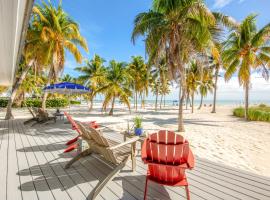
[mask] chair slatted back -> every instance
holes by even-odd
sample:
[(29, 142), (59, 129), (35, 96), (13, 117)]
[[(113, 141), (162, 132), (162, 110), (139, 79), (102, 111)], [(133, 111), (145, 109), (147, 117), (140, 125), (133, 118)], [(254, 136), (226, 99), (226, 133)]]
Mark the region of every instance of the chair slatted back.
[(87, 127), (83, 125), (80, 123), (78, 123), (78, 126), (82, 133), (88, 132), (88, 133), (92, 139), (95, 143), (94, 145), (92, 144), (91, 148), (99, 152), (96, 152), (100, 154), (106, 159), (106, 160), (112, 163), (117, 164), (118, 164), (118, 162), (116, 156), (113, 151), (114, 150), (109, 149), (110, 145), (108, 141), (103, 135), (100, 131), (88, 126)]
[(49, 115), (47, 111), (41, 108), (38, 108), (38, 115), (41, 120), (44, 120), (49, 118)]
[(80, 132), (77, 124), (70, 115), (66, 112), (64, 112), (64, 114), (70, 123), (72, 127), (73, 130), (77, 130), (77, 131), (81, 136), (81, 133)]
[(174, 132), (162, 130), (157, 133), (151, 134), (146, 141), (145, 148), (146, 157), (145, 159), (148, 164), (148, 173), (151, 178), (160, 182), (165, 182), (171, 184), (178, 182), (185, 178), (185, 169), (178, 166), (186, 163), (193, 166), (194, 162), (192, 163), (187, 163), (190, 161), (189, 156), (193, 156), (190, 151), (188, 142), (184, 140), (182, 136), (174, 133)]

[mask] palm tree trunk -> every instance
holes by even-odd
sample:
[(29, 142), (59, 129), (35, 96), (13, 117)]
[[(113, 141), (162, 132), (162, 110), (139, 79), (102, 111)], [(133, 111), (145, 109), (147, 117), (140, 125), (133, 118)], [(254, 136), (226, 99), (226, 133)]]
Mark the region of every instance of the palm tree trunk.
[(114, 105), (115, 101), (115, 97), (114, 95), (112, 102), (112, 106), (110, 111), (109, 114), (111, 117), (113, 115)]
[(179, 92), (179, 107), (178, 111), (179, 109), (178, 114), (178, 130), (179, 132), (183, 132), (185, 131), (184, 127), (183, 112), (183, 105), (185, 98), (185, 92), (186, 94), (185, 88), (182, 88), (182, 90), (180, 85)]
[(201, 94), (200, 104), (198, 108), (198, 110), (200, 110), (202, 106), (203, 100), (203, 95)]
[(22, 73), (20, 77), (14, 84), (12, 88), (12, 92), (8, 102), (6, 114), (5, 119), (7, 120), (12, 119), (14, 118), (12, 112), (12, 105), (16, 96), (18, 89), (22, 83), (31, 67), (32, 67), (33, 61), (30, 61), (29, 66), (28, 64)]
[(192, 92), (192, 113), (194, 113), (194, 92)]
[[(48, 95), (48, 94), (46, 91), (43, 95), (42, 102), (42, 109), (44, 109), (45, 111), (46, 107), (46, 102)], [(50, 85), (52, 79), (53, 73), (53, 68), (50, 68), (50, 70), (48, 76), (47, 86)]]
[(89, 99), (89, 111), (92, 111), (93, 107), (93, 99), (95, 98), (91, 97)]
[(186, 99), (186, 111), (188, 109), (189, 97), (189, 92), (187, 92)]
[(216, 113), (216, 103), (217, 89), (218, 78), (219, 70), (219, 66), (218, 64), (216, 69), (215, 76), (215, 80), (214, 89), (214, 93), (213, 106), (211, 114), (212, 113)]
[(137, 108), (138, 98), (137, 90), (135, 93), (135, 105), (136, 105), (135, 109), (137, 112)]
[(249, 102), (249, 83), (250, 82), (246, 83), (245, 88), (245, 119), (248, 120), (249, 119), (248, 116)]
[(165, 96), (167, 95), (164, 95), (163, 107), (165, 108)]
[(163, 99), (163, 95), (161, 95), (160, 106), (160, 110), (162, 105)]
[(155, 107), (155, 111), (157, 111), (157, 107), (158, 99), (158, 90), (156, 93)]

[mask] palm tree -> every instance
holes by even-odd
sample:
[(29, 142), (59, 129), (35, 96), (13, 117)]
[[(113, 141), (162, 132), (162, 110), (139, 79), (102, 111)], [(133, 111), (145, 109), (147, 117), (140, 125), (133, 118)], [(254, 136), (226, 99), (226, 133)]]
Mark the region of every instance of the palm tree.
[(151, 78), (152, 91), (156, 96), (155, 107), (155, 111), (157, 111), (158, 98), (159, 94), (161, 94), (162, 87), (166, 87), (166, 86), (168, 83), (168, 71), (166, 59), (167, 58), (163, 57), (161, 58), (156, 60), (153, 65), (154, 69), (151, 72), (152, 75)]
[(170, 89), (169, 86), (170, 88), (170, 83), (168, 79), (166, 79), (164, 84), (161, 85), (160, 92), (161, 97), (160, 104), (160, 108), (161, 110), (162, 103), (163, 101), (163, 107), (165, 107), (165, 99), (166, 95), (170, 93)]
[(154, 79), (152, 79), (151, 84), (152, 93), (155, 94), (155, 111), (157, 111), (158, 103), (158, 99), (160, 92), (161, 85), (160, 80)]
[(147, 87), (144, 86), (148, 85), (148, 76), (147, 78), (148, 72), (148, 68), (144, 61), (144, 59), (140, 56), (132, 56), (132, 60), (130, 64), (129, 65), (129, 72), (130, 74), (133, 78), (132, 84), (134, 89), (134, 102), (136, 112), (137, 110), (138, 98), (139, 94), (141, 96), (143, 96), (143, 93), (148, 91)]
[(90, 94), (89, 95), (89, 110), (92, 110), (93, 106), (93, 101), (96, 95), (97, 95), (97, 91), (99, 87), (103, 86), (105, 81), (106, 81), (106, 70), (104, 66), (104, 64), (105, 60), (98, 55), (95, 54), (93, 58), (89, 61), (87, 60), (85, 64), (85, 66), (75, 68), (75, 70), (76, 70), (82, 73), (82, 75), (78, 77), (78, 79), (83, 81), (85, 85), (87, 85), (91, 90)]
[(251, 77), (252, 69), (262, 69), (265, 74), (268, 74), (268, 70), (266, 67), (270, 61), (270, 47), (269, 40), (270, 28), (270, 24), (267, 25), (260, 30), (257, 30), (256, 21), (256, 15), (252, 14), (245, 18), (242, 22), (239, 27), (234, 29), (229, 36), (227, 41), (225, 41), (223, 55), (222, 53), (224, 68), (225, 66), (226, 71), (224, 76), (226, 81), (227, 81), (237, 72), (239, 83), (244, 88), (245, 92), (245, 119), (248, 120), (249, 96), (249, 90), (251, 83)]
[(198, 109), (201, 109), (203, 101), (203, 98), (207, 96), (209, 91), (211, 93), (212, 93), (214, 88), (214, 85), (212, 71), (210, 69), (206, 68), (204, 68), (202, 74), (203, 72), (201, 80), (200, 79), (198, 89), (201, 97), (200, 101), (200, 105), (199, 105)]
[(68, 74), (65, 74), (61, 79), (62, 82), (73, 82), (74, 80), (75, 79)]
[(34, 68), (35, 72), (41, 70), (43, 66), (47, 65), (48, 61), (48, 46), (41, 40), (40, 35), (40, 30), (39, 30), (32, 24), (30, 24), (27, 32), (25, 44), (23, 51), (23, 54), (19, 64), (15, 82), (13, 83), (11, 94), (9, 98), (5, 119), (9, 120), (7, 119), (13, 118), (12, 111), (12, 106), (15, 99), (20, 86), (22, 84), (28, 73), (31, 68)]
[(200, 68), (198, 62), (196, 61), (192, 61), (190, 64), (190, 68), (189, 66), (186, 70), (186, 82), (187, 94), (190, 94), (191, 97), (192, 113), (194, 112), (194, 97), (196, 90), (197, 92), (197, 87), (198, 87), (201, 76)]
[(8, 88), (9, 87), (4, 86), (0, 86), (0, 94), (6, 92)]
[(140, 13), (136, 18), (132, 37), (134, 41), (139, 35), (146, 35), (146, 48), (150, 58), (151, 59), (155, 58), (165, 53), (171, 75), (174, 79), (178, 80), (182, 93), (179, 97), (180, 98), (178, 120), (178, 131), (184, 131), (183, 120), (183, 102), (186, 95), (185, 65), (188, 61), (193, 53), (197, 51), (202, 51), (209, 42), (211, 38), (209, 27), (215, 25), (215, 17), (205, 5), (202, 0), (154, 0), (151, 10), (148, 12)]
[(210, 64), (212, 64), (215, 70), (214, 79), (214, 90), (213, 101), (213, 105), (211, 113), (216, 113), (216, 107), (217, 91), (217, 86), (218, 82), (219, 72), (221, 68), (222, 63), (221, 52), (221, 45), (219, 43), (215, 43), (217, 44), (212, 49), (212, 59), (211, 57), (212, 63)]
[(130, 110), (130, 105), (129, 96), (130, 98), (132, 93), (130, 89), (132, 78), (128, 72), (126, 63), (122, 62), (117, 62), (113, 60), (109, 62), (109, 66), (106, 72), (106, 77), (105, 81), (101, 87), (97, 89), (97, 93), (102, 93), (105, 97), (102, 108), (105, 110), (110, 102), (111, 102), (111, 108), (109, 114), (109, 115), (113, 115), (114, 107), (116, 98), (119, 98), (120, 102), (121, 102), (127, 105)]
[[(48, 55), (50, 59), (49, 67), (48, 82), (49, 84), (52, 79), (56, 79), (58, 77), (59, 73), (63, 71), (65, 60), (65, 52), (68, 51), (72, 54), (77, 62), (80, 63), (82, 62), (82, 56), (80, 51), (79, 46), (88, 52), (88, 48), (85, 40), (80, 33), (78, 24), (69, 17), (67, 13), (65, 13), (60, 2), (56, 8), (50, 1), (47, 5), (44, 1), (42, 4), (36, 4), (33, 8), (33, 26), (38, 30), (40, 30), (40, 36), (41, 40), (45, 43), (49, 50)], [(47, 96), (46, 92), (43, 97), (42, 107), (45, 108), (46, 104), (45, 104)]]

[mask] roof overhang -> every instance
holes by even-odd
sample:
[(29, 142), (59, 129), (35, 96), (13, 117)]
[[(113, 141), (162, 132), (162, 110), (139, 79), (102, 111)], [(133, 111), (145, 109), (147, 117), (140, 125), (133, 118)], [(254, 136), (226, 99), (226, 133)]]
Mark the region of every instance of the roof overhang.
[(15, 74), (20, 58), (22, 50), (29, 21), (34, 1), (35, 0), (0, 0), (0, 28), (1, 26), (0, 35), (0, 85), (8, 86), (12, 85), (14, 80)]

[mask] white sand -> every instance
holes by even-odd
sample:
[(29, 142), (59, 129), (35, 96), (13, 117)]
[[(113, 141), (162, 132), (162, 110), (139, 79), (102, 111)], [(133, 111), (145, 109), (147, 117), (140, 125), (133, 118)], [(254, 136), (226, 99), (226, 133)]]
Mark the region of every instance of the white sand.
[[(232, 116), (232, 107), (228, 106), (218, 107), (216, 115), (210, 113), (211, 108), (203, 108), (200, 112), (196, 109), (194, 114), (191, 114), (189, 110), (185, 112), (184, 116), (185, 120), (186, 136), (190, 143), (194, 153), (198, 156), (209, 160), (252, 172), (258, 174), (270, 177), (270, 123), (258, 122), (247, 122), (241, 119)], [(155, 113), (150, 107), (146, 109), (142, 109), (137, 113), (132, 113), (131, 116), (127, 110), (118, 105), (113, 117), (101, 114), (100, 109), (95, 109), (90, 113), (86, 107), (78, 107), (72, 109), (71, 113), (77, 120), (84, 121), (95, 120), (99, 123), (109, 127), (117, 131), (122, 131), (127, 129), (127, 121), (130, 120), (130, 127), (132, 124), (132, 119), (134, 115), (141, 115), (143, 118), (143, 126), (146, 131), (150, 133), (161, 129), (176, 130), (177, 128), (177, 107), (166, 108)], [(15, 115), (18, 117), (25, 117), (25, 112), (16, 110)], [(4, 113), (0, 111), (0, 117), (3, 117)]]

